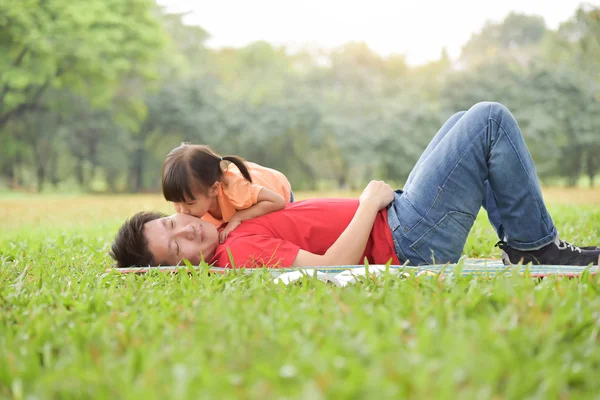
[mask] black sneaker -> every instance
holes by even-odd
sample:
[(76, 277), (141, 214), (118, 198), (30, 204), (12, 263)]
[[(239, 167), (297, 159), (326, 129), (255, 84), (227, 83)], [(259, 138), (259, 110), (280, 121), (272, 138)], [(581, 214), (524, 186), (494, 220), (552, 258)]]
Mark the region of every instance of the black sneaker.
[(600, 256), (600, 249), (593, 246), (589, 246), (585, 248), (580, 248), (562, 240), (557, 237), (554, 242), (540, 249), (529, 251), (518, 250), (511, 247), (505, 242), (501, 241), (496, 244), (502, 251), (502, 260), (505, 265), (517, 264), (520, 263), (524, 265), (531, 263), (537, 265), (575, 265), (579, 266), (598, 265)]

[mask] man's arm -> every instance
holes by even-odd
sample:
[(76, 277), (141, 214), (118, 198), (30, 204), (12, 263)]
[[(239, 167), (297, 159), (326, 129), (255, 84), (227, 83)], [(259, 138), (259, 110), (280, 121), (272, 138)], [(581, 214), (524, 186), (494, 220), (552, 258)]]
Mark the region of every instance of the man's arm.
[(361, 257), (363, 254), (374, 223), (378, 212), (392, 202), (394, 197), (394, 192), (392, 188), (383, 181), (371, 181), (365, 189), (360, 197), (360, 204), (351, 222), (340, 236), (323, 255), (317, 255), (301, 249), (298, 253), (293, 263), (293, 267), (319, 266), (330, 265), (350, 265), (362, 263)]

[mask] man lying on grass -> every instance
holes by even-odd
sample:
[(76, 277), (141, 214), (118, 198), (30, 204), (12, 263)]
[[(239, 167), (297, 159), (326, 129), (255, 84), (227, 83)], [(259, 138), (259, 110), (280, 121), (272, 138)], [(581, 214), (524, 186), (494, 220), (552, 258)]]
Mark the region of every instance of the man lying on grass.
[(139, 213), (124, 223), (113, 242), (111, 254), (120, 267), (139, 266), (178, 265), (184, 258), (196, 265), (203, 260), (221, 267), (294, 267), (361, 264), (365, 258), (372, 264), (399, 264), (407, 262), (412, 265), (458, 262), (467, 237), (481, 206), (485, 208), (500, 239), (499, 244), (505, 264), (527, 263), (563, 265), (598, 265), (600, 249), (594, 247), (580, 248), (561, 240), (544, 203), (534, 164), (516, 120), (507, 108), (498, 103), (483, 102), (451, 117), (442, 127), (425, 150), (412, 171), (403, 189), (395, 191), (382, 181), (371, 181), (358, 200), (342, 199), (312, 199), (289, 204), (285, 209), (243, 222), (222, 245), (218, 243), (218, 231), (214, 226), (193, 216), (182, 214), (167, 216), (157, 213)]

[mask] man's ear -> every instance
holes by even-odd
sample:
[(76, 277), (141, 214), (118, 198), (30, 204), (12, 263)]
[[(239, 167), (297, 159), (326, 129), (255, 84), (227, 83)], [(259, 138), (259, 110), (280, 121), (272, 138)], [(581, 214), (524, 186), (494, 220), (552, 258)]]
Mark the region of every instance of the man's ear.
[(209, 197), (216, 197), (218, 194), (221, 183), (220, 181), (217, 181), (210, 187), (208, 191)]

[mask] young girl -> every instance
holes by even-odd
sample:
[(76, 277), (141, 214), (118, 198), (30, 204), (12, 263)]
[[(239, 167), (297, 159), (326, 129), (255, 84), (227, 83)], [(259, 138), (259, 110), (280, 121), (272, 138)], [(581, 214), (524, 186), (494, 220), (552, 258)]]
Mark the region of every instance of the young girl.
[(162, 189), (165, 199), (174, 203), (177, 212), (190, 214), (201, 218), (218, 226), (224, 223), (229, 223), (220, 235), (220, 241), (224, 242), (230, 232), (234, 230), (243, 221), (282, 209), (286, 203), (294, 202), (290, 184), (286, 177), (278, 171), (249, 162), (245, 162), (237, 156), (219, 156), (209, 146), (184, 143), (167, 154), (162, 171)]

